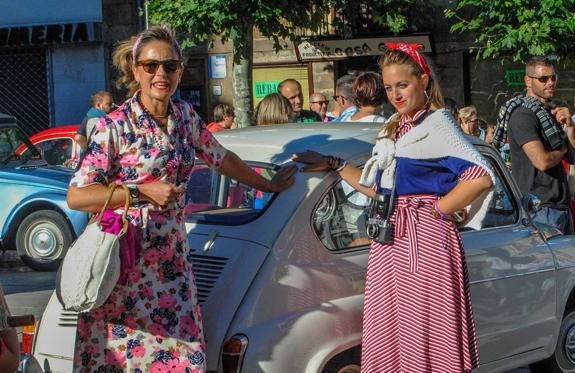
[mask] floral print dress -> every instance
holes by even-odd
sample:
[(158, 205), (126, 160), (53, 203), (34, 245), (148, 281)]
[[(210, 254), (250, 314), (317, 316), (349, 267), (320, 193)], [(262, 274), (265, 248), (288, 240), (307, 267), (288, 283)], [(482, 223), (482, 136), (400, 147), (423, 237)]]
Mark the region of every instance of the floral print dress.
[[(193, 373), (205, 371), (205, 347), (200, 313), (184, 221), (186, 198), (185, 193), (163, 210), (147, 205), (129, 209), (129, 220), (141, 234), (142, 250), (135, 267), (129, 273), (125, 284), (117, 284), (111, 295), (102, 307), (79, 315), (74, 362), (74, 372), (178, 372)], [(70, 185), (81, 188), (90, 185), (116, 183), (139, 184), (161, 179), (185, 188), (196, 156), (215, 168), (221, 165), (226, 151), (213, 137), (190, 105), (182, 101), (171, 101), (170, 115), (165, 132), (141, 106), (138, 93), (118, 109), (100, 120), (90, 138), (88, 149)]]

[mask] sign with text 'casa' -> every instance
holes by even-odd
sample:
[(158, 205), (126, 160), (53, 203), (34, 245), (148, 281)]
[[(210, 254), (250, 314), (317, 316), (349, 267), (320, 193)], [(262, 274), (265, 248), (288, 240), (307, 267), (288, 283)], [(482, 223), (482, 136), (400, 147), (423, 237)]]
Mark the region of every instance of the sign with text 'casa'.
[(401, 43), (399, 42), (419, 44), (422, 45), (421, 52), (432, 52), (429, 35), (407, 35), (405, 36), (355, 39), (325, 40), (315, 40), (305, 41), (297, 45), (297, 51), (301, 61), (320, 61), (331, 60), (340, 58), (381, 55), (386, 51), (386, 43)]

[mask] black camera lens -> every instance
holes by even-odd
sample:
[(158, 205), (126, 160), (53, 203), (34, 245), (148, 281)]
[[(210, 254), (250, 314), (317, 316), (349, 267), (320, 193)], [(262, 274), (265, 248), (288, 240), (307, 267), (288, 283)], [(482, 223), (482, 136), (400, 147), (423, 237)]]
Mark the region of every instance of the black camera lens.
[(376, 239), (379, 235), (379, 226), (376, 224), (368, 224), (366, 228), (366, 232), (368, 237), (371, 239)]

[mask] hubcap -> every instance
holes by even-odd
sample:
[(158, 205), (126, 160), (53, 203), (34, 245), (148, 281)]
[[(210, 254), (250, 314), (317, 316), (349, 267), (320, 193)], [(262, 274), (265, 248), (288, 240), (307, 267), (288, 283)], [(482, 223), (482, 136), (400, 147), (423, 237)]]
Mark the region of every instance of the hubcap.
[(37, 258), (46, 258), (53, 257), (58, 250), (59, 242), (62, 242), (62, 238), (57, 235), (59, 231), (57, 227), (55, 227), (53, 223), (44, 221), (45, 222), (40, 222), (30, 228), (26, 241), (27, 245), (26, 249), (28, 252), (29, 256)]
[(566, 334), (565, 343), (565, 354), (567, 358), (570, 363), (575, 365), (575, 325), (574, 323), (568, 330)]

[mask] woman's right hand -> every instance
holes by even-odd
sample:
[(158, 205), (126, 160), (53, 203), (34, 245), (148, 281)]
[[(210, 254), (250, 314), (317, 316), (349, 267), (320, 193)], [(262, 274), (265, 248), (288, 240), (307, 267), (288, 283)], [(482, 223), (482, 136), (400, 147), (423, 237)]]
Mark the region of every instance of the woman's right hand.
[(147, 201), (158, 207), (165, 208), (170, 203), (176, 200), (184, 191), (184, 189), (173, 184), (162, 180), (159, 180), (148, 183), (138, 184), (138, 190), (142, 197), (142, 199)]
[(327, 171), (331, 169), (329, 162), (329, 158), (326, 156), (317, 152), (310, 150), (306, 150), (308, 151), (293, 154), (291, 158), (294, 162), (298, 162), (308, 164), (308, 166), (302, 168), (301, 171), (304, 172), (308, 172)]

